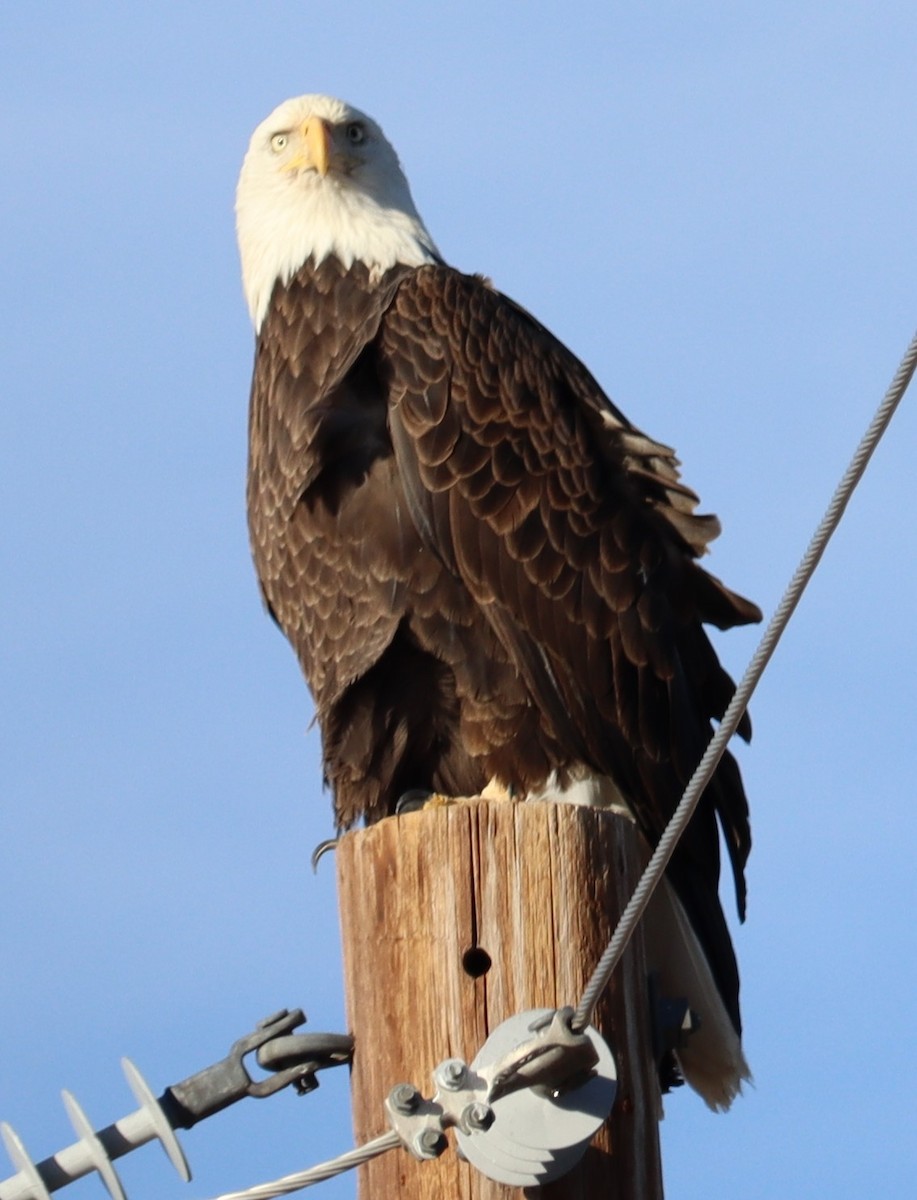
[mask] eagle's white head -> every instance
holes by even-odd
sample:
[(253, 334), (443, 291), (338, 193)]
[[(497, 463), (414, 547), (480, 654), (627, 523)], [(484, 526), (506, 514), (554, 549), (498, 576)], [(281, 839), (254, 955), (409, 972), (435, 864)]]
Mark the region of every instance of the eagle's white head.
[(321, 95), (305, 95), (285, 101), (255, 129), (241, 170), (236, 199), (237, 228), (245, 294), (256, 330), (260, 329), (276, 281), (287, 283), (311, 255), (317, 264), (333, 253), (348, 267), (356, 260), (379, 274), (398, 263), (416, 266), (439, 259), (438, 252), (415, 207), (395, 151), (372, 119), (341, 101)]

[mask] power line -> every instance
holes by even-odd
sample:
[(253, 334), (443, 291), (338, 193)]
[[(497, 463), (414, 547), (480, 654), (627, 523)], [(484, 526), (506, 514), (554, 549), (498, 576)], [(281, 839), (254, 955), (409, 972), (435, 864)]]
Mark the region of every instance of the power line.
[(750, 699), (830, 539), (841, 520), (848, 502), (906, 390), (917, 367), (917, 337), (915, 333), (895, 376), (854, 454), (831, 499), (830, 503), (772, 617), (722, 719), (622, 914), (612, 937), (584, 991), (573, 1018), (573, 1029), (583, 1029), (591, 1022), (596, 1005), (664, 873), (671, 856), (720, 760), (729, 740), (735, 732)]
[[(592, 975), (568, 1027), (573, 1036), (591, 1023), (596, 1005), (664, 873), (666, 867), (797, 606), (871, 458), (917, 370), (917, 336), (916, 332), (873, 418), (862, 437), (772, 617), (720, 723), (641, 876), (609, 942)], [(243, 1055), (254, 1047), (268, 1047), (273, 1036), (303, 1023), (302, 1013), (283, 1010), (260, 1024), (255, 1033), (236, 1042), (226, 1060), (169, 1089), (167, 1093), (198, 1095), (201, 1079), (220, 1076), (220, 1108), (225, 1107), (225, 1077), (228, 1071), (236, 1083), (233, 1100), (244, 1094), (265, 1094), (294, 1081), (309, 1079), (314, 1088), (314, 1070), (348, 1057), (336, 1043), (348, 1040), (336, 1037), (331, 1051), (325, 1045), (330, 1035), (286, 1037), (282, 1071), (267, 1086), (253, 1082), (241, 1066)], [(392, 1149), (405, 1145), (404, 1136), (393, 1130), (333, 1159), (253, 1188), (224, 1194), (216, 1200), (272, 1200), (351, 1170)], [(130, 1067), (129, 1076), (142, 1108), (123, 1122), (132, 1121), (130, 1138), (121, 1129), (117, 1155), (158, 1136), (172, 1141), (172, 1124), (189, 1126), (214, 1109), (206, 1104), (188, 1120), (173, 1122), (140, 1078), (137, 1086), (136, 1068)], [(56, 1188), (94, 1168), (99, 1170), (115, 1195), (123, 1194), (109, 1162), (116, 1155), (102, 1143), (107, 1131), (97, 1136), (75, 1101), (64, 1093), (84, 1142), (68, 1148), (80, 1162), (54, 1178)], [(0, 1186), (0, 1192), (15, 1184), (17, 1195), (48, 1195), (41, 1168), (30, 1161), (14, 1132), (5, 1126), (2, 1132), (21, 1173)], [(287, 1061), (293, 1040), (304, 1054), (307, 1041), (313, 1058), (290, 1069)], [(489, 1083), (482, 1095), (487, 1102), (493, 1099)], [(324, 1049), (316, 1059), (316, 1036)], [(435, 1157), (442, 1148), (438, 1143), (436, 1150), (420, 1156)], [(278, 1070), (282, 1060), (263, 1063)], [(176, 1145), (179, 1167), (185, 1161)], [(451, 1113), (451, 1124), (462, 1124)]]
[(334, 1177), (355, 1168), (392, 1149), (399, 1148), (402, 1144), (398, 1134), (391, 1131), (333, 1159), (319, 1164), (309, 1169), (294, 1173), (270, 1182), (247, 1189), (221, 1195), (215, 1200), (271, 1200), (275, 1197), (282, 1196)]
[[(599, 998), (630, 939), (730, 739), (735, 732), (748, 703), (831, 538), (843, 516), (850, 499), (909, 384), (917, 366), (917, 337), (915, 333), (895, 376), (855, 452), (772, 617), (722, 719), (642, 875), (610, 941), (584, 991), (570, 1026), (575, 1031), (584, 1029), (590, 1023)], [(391, 1131), (354, 1150), (312, 1168), (251, 1189), (224, 1194), (216, 1200), (270, 1200), (345, 1172), (404, 1143), (397, 1133)]]

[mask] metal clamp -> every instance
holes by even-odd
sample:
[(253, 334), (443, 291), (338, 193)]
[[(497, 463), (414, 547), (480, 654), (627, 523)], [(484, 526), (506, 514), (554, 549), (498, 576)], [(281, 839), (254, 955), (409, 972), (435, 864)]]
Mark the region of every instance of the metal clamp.
[(616, 1090), (616, 1069), (610, 1050), (592, 1026), (577, 1034), (571, 1028), (573, 1009), (535, 1010), (508, 1019), (490, 1036), (470, 1066), (459, 1059), (447, 1059), (434, 1069), (435, 1094), (428, 1101), (409, 1083), (394, 1087), (385, 1102), (390, 1123), (406, 1147), (421, 1160), (438, 1157), (447, 1146), (446, 1130), (454, 1126), (458, 1147), (466, 1159), (490, 1178), (519, 1188), (548, 1183), (569, 1171), (583, 1155), (591, 1138), (610, 1113)]
[(483, 1072), (490, 1083), (489, 1097), (492, 1101), (525, 1087), (540, 1089), (555, 1096), (588, 1080), (599, 1060), (599, 1054), (593, 1042), (585, 1032), (574, 1032), (572, 1028), (573, 1008), (569, 1006), (558, 1010), (547, 1010), (528, 1025), (530, 1036), (511, 1049)]
[(468, 1067), (462, 1060), (453, 1058), (440, 1063), (432, 1074), (436, 1089), (432, 1099), (426, 1099), (410, 1084), (395, 1085), (384, 1103), (391, 1125), (404, 1144), (418, 1159), (437, 1158), (447, 1147), (446, 1130), (455, 1127), (468, 1133), (489, 1128), (494, 1119), (493, 1111), (486, 1099), (488, 1088), (487, 1081)]
[[(333, 1034), (291, 1035), (292, 1031), (306, 1021), (302, 1010), (283, 1009), (260, 1022), (254, 1032), (237, 1040), (224, 1059), (165, 1091), (161, 1101), (173, 1128), (191, 1128), (194, 1124), (246, 1096), (264, 1098), (292, 1084), (299, 1094), (306, 1094), (318, 1088), (315, 1071), (350, 1062), (354, 1043), (349, 1036)], [(257, 1051), (259, 1065), (275, 1073), (261, 1080), (252, 1080), (243, 1060), (253, 1051)]]

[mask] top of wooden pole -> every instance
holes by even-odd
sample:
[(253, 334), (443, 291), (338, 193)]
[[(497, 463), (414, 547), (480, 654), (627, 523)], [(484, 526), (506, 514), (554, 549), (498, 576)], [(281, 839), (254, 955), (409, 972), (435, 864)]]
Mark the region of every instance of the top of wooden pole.
[[(395, 1084), (408, 1081), (429, 1097), (434, 1090), (430, 1073), (445, 1058), (473, 1059), (491, 1031), (512, 1014), (534, 1008), (575, 1004), (638, 878), (642, 862), (633, 825), (609, 812), (563, 804), (474, 801), (429, 808), (343, 836), (337, 854), (347, 1007), (356, 1045), (352, 1080), (356, 1139), (361, 1143), (387, 1129), (383, 1101)], [(631, 945), (597, 1012), (596, 1025), (610, 1044), (618, 1065), (619, 1093), (612, 1115), (578, 1168), (540, 1191), (554, 1200), (603, 1196), (648, 1200), (661, 1194), (658, 1140), (659, 1095), (652, 1050), (643, 949), (639, 938)], [(453, 1146), (437, 1162), (417, 1162), (405, 1151), (395, 1151), (361, 1168), (361, 1195), (376, 1200), (396, 1193), (405, 1200), (432, 1200), (444, 1196), (483, 1200), (518, 1195), (517, 1190), (494, 1183), (458, 1159)]]

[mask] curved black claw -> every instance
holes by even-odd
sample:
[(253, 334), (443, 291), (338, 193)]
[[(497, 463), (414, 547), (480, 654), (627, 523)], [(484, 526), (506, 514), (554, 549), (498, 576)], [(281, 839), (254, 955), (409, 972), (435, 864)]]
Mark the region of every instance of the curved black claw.
[(338, 840), (337, 838), (323, 840), (317, 845), (313, 851), (311, 857), (311, 862), (313, 873), (317, 873), (318, 865), (321, 858), (328, 852), (336, 848)]
[(395, 815), (403, 815), (407, 813), (419, 811), (430, 801), (434, 794), (433, 792), (425, 789), (410, 789), (401, 795), (395, 806)]

